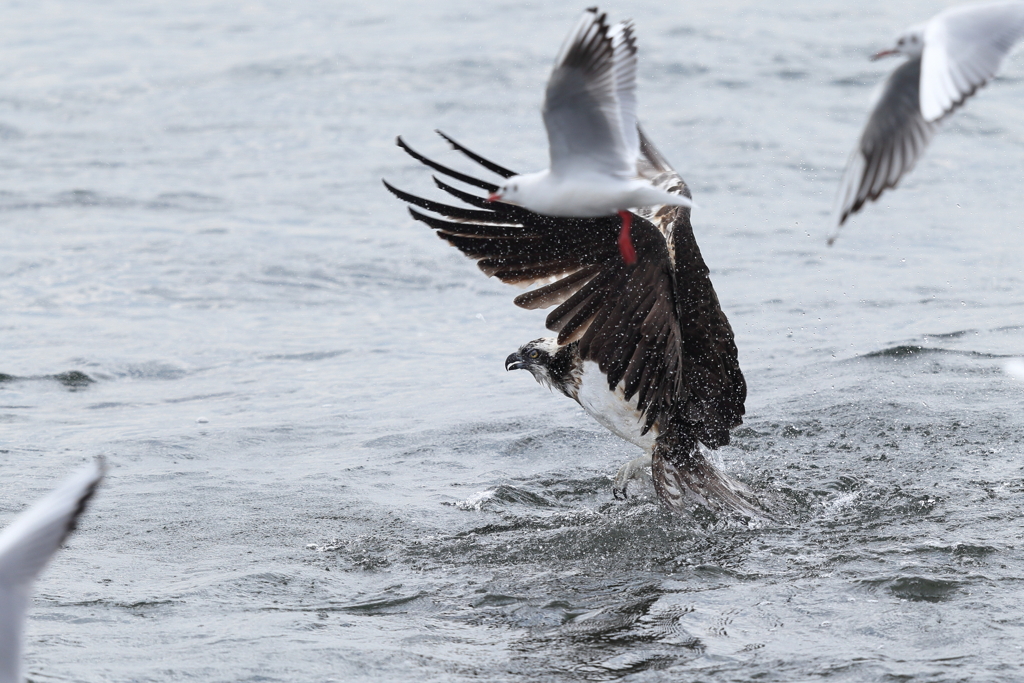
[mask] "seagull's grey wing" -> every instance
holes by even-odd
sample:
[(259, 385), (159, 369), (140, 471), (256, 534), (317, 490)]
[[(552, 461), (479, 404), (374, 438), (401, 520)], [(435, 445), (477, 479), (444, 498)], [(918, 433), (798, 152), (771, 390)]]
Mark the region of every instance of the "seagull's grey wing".
[(625, 137), (619, 92), (633, 97), (632, 114), (635, 126), (635, 48), (630, 25), (620, 25), (613, 31), (608, 28), (605, 14), (592, 9), (586, 11), (560, 51), (547, 86), (543, 114), (549, 141), (551, 170), (557, 175), (570, 175), (580, 169), (626, 178), (634, 176), (638, 142), (631, 149)]
[(637, 67), (638, 63), (633, 24), (629, 22), (620, 22), (611, 31), (615, 62), (616, 94), (619, 104), (620, 122), (624, 144), (628, 155), (635, 160), (640, 156), (640, 143), (638, 131), (636, 85)]
[(98, 460), (76, 474), (20, 515), (0, 533), (0, 682), (20, 681), (20, 659), (22, 627), (32, 582), (75, 527), (77, 520), (103, 475), (103, 462)]
[(935, 121), (950, 113), (996, 75), (1008, 53), (1024, 35), (1024, 2), (1014, 1), (955, 7), (941, 13), (928, 22), (925, 32), (920, 97), (921, 112), (926, 121)]
[(911, 170), (933, 136), (939, 124), (928, 122), (922, 117), (918, 103), (921, 62), (919, 57), (910, 59), (892, 72), (879, 95), (856, 148), (850, 157), (841, 181), (834, 210), (838, 225), (842, 225), (849, 215), (858, 211), (867, 200), (876, 200), (886, 188), (895, 188), (902, 177)]

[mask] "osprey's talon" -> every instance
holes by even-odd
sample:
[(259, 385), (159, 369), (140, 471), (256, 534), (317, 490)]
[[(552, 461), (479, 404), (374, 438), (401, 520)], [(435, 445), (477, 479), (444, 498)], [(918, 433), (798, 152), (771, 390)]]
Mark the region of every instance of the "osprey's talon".
[(623, 500), (628, 499), (628, 488), (630, 481), (636, 481), (651, 485), (651, 479), (647, 469), (651, 467), (652, 459), (650, 455), (642, 455), (626, 463), (620, 468), (615, 477), (612, 488), (615, 499), (619, 499), (620, 495)]

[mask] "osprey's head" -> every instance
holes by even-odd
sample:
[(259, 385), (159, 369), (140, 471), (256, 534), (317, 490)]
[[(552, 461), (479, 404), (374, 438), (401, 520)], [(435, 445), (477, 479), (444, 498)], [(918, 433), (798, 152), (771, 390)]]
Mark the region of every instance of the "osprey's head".
[(509, 355), (505, 362), (506, 370), (527, 369), (539, 383), (574, 398), (578, 388), (578, 379), (573, 371), (579, 362), (575, 343), (565, 346), (559, 346), (555, 338), (540, 338), (524, 344), (515, 352)]

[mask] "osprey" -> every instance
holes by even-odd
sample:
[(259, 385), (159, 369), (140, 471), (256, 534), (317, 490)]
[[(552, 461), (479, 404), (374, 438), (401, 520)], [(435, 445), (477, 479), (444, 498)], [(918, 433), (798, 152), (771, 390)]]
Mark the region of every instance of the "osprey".
[[(435, 177), (436, 186), (467, 206), (454, 206), (409, 194), (383, 181), (388, 190), (408, 205), (412, 217), (435, 230), (437, 235), (476, 261), (483, 272), (512, 285), (540, 285), (513, 300), (527, 310), (555, 306), (545, 323), (558, 336), (528, 343), (506, 361), (507, 369), (529, 368), (536, 378), (577, 401), (605, 427), (648, 452), (625, 466), (615, 481), (618, 491), (649, 462), (657, 495), (670, 508), (681, 511), (700, 504), (713, 512), (758, 517), (766, 516), (744, 485), (724, 475), (708, 458), (700, 444), (712, 450), (729, 443), (731, 429), (741, 424), (747, 387), (738, 363), (734, 334), (720, 306), (692, 231), (689, 208), (669, 205), (651, 207), (632, 214), (632, 236), (637, 262), (628, 265), (618, 249), (619, 216), (580, 218), (545, 216), (513, 204), (494, 202)], [(638, 128), (641, 151), (637, 172), (665, 191), (690, 198), (688, 186)], [(411, 156), (442, 175), (492, 194), (497, 185), (439, 164), (412, 149), (399, 137), (396, 143)], [(438, 131), (451, 146), (484, 168), (506, 179), (516, 173), (480, 156)]]

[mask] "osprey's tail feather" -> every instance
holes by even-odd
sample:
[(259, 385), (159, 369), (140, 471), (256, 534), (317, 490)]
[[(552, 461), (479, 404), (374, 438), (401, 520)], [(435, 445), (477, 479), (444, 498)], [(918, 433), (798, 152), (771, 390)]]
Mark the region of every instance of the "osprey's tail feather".
[(695, 440), (689, 438), (679, 441), (660, 438), (654, 448), (652, 460), (652, 474), (656, 492), (665, 505), (678, 512), (686, 512), (701, 505), (716, 516), (755, 522), (769, 521), (771, 517), (747, 486), (723, 473), (704, 454)]

